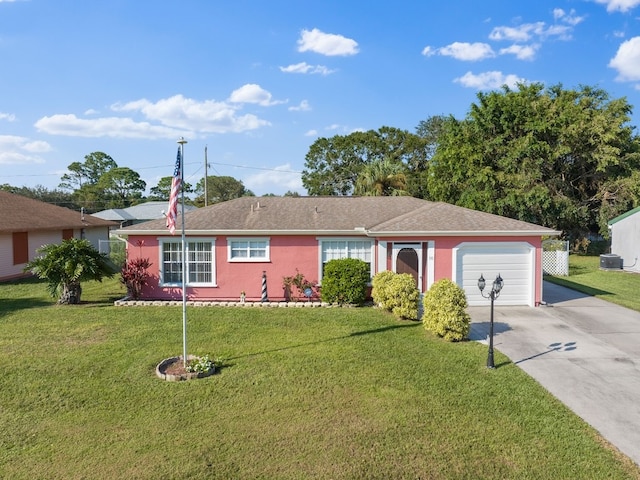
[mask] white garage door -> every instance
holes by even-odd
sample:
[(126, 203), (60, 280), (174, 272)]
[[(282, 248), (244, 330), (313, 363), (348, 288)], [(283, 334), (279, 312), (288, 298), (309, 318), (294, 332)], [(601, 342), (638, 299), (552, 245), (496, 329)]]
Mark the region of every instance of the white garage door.
[(486, 280), (485, 295), (490, 291), (492, 283), (499, 273), (503, 279), (504, 285), (496, 304), (509, 305), (525, 305), (534, 306), (534, 273), (535, 249), (530, 244), (522, 242), (494, 243), (474, 243), (470, 242), (461, 244), (454, 250), (454, 281), (465, 290), (468, 302), (470, 306), (488, 305), (490, 301), (481, 296), (477, 284), (479, 278), (482, 274)]

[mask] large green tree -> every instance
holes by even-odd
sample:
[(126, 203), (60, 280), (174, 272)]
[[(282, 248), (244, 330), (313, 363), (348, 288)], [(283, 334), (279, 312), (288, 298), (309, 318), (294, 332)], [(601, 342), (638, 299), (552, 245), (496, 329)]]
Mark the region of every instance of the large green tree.
[(25, 268), (40, 278), (47, 280), (49, 293), (54, 297), (58, 296), (58, 304), (79, 304), (81, 300), (81, 282), (91, 280), (100, 281), (104, 278), (109, 278), (117, 272), (117, 268), (111, 263), (106, 255), (98, 252), (88, 240), (72, 238), (64, 241), (60, 244), (48, 244), (38, 249), (39, 255), (27, 264)]
[(126, 208), (140, 201), (146, 188), (146, 182), (143, 181), (138, 173), (127, 167), (115, 167), (103, 173), (98, 181), (97, 186), (109, 200), (107, 204), (109, 208)]
[[(254, 196), (253, 192), (245, 188), (242, 182), (230, 176), (207, 176), (207, 205), (218, 203), (245, 196)], [(196, 184), (195, 192), (197, 196), (194, 201), (195, 205), (200, 207), (205, 205), (205, 179), (203, 178)]]
[(348, 135), (339, 135), (329, 138), (319, 138), (311, 146), (305, 158), (305, 167), (302, 174), (303, 185), (310, 195), (353, 195), (358, 177), (365, 166), (377, 161), (381, 161), (386, 158), (391, 162), (401, 165), (409, 178), (408, 185), (415, 185), (415, 190), (410, 190), (410, 194), (421, 197), (425, 194), (419, 182), (411, 182), (410, 178), (424, 171), (427, 161), (426, 141), (419, 136), (400, 129), (385, 126), (376, 131), (354, 132)]
[(427, 179), (430, 198), (540, 224), (561, 230), (569, 237), (576, 238), (597, 230), (606, 235), (606, 220), (638, 204), (639, 141), (630, 124), (632, 108), (624, 98), (611, 99), (605, 90), (587, 86), (568, 91), (559, 84), (548, 88), (536, 83), (479, 94), (466, 118), (459, 120), (450, 117), (443, 125), (438, 137), (437, 150), (430, 163)]
[(67, 167), (70, 173), (65, 173), (61, 178), (60, 188), (73, 192), (74, 199), (77, 204), (85, 208), (87, 212), (95, 212), (108, 208), (109, 195), (99, 183), (102, 176), (110, 170), (118, 167), (117, 163), (108, 154), (101, 152), (92, 152), (84, 157), (84, 162), (73, 162)]
[[(160, 178), (156, 186), (150, 188), (150, 193), (149, 200), (158, 201), (168, 201), (170, 197), (171, 188), (173, 177), (171, 176), (167, 176)], [(182, 184), (182, 188), (185, 194), (188, 193), (193, 193), (193, 188), (191, 184), (187, 182), (183, 181)]]
[(108, 154), (101, 152), (92, 152), (84, 157), (84, 162), (72, 162), (67, 168), (70, 172), (64, 174), (61, 178), (60, 188), (73, 191), (81, 189), (84, 185), (96, 185), (99, 181), (102, 175), (111, 169), (117, 167), (116, 163)]

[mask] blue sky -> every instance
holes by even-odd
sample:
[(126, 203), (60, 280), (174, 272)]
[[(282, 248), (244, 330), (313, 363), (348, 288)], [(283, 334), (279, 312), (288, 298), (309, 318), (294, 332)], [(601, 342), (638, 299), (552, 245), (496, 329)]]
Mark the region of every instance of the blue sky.
[(634, 107), (633, 125), (640, 125), (640, 0), (539, 0), (535, 1), (473, 0), (441, 2), (397, 0), (393, 2), (329, 0), (314, 3), (300, 0), (111, 0), (107, 2), (72, 0), (0, 0), (0, 184), (56, 188), (68, 165), (95, 151), (106, 152), (121, 166), (135, 169), (151, 188), (161, 177), (172, 175), (178, 138), (185, 137), (185, 180), (195, 185), (204, 174), (204, 151), (207, 146), (209, 174), (235, 176), (257, 195), (295, 191), (305, 194), (300, 177), (307, 152), (315, 139), (388, 126), (414, 131), (418, 123), (432, 115), (451, 114), (462, 119), (480, 92), (522, 82), (562, 83), (566, 89), (590, 84), (607, 90), (613, 98), (626, 97)]

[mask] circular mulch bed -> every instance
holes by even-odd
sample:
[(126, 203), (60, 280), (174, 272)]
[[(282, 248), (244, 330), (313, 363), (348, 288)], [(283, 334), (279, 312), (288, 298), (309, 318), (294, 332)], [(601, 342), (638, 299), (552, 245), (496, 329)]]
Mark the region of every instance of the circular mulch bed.
[[(207, 372), (189, 372), (184, 368), (183, 356), (178, 356), (165, 359), (158, 364), (155, 371), (157, 376), (162, 379), (168, 381), (178, 381), (189, 380), (208, 377), (215, 372), (215, 366), (212, 366)], [(198, 360), (199, 357), (192, 355), (187, 355), (187, 362)]]

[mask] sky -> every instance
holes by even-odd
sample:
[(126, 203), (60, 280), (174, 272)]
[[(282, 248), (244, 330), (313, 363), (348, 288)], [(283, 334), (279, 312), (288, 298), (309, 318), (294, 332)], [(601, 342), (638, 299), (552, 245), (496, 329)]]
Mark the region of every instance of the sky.
[(184, 138), (185, 181), (194, 185), (205, 175), (205, 150), (209, 175), (232, 176), (257, 195), (297, 192), (306, 195), (301, 179), (308, 150), (316, 140), (389, 126), (413, 132), (421, 121), (438, 114), (465, 118), (479, 93), (536, 81), (569, 89), (587, 85), (605, 89), (612, 98), (625, 97), (634, 108), (632, 124), (640, 127), (640, 0), (541, 0), (531, 1), (477, 0), (423, 1), (417, 0), (373, 1), (235, 0), (0, 0), (0, 184), (55, 189), (71, 162), (81, 162), (91, 152), (105, 152), (121, 167), (133, 168), (147, 184), (147, 190), (173, 172), (179, 138)]

